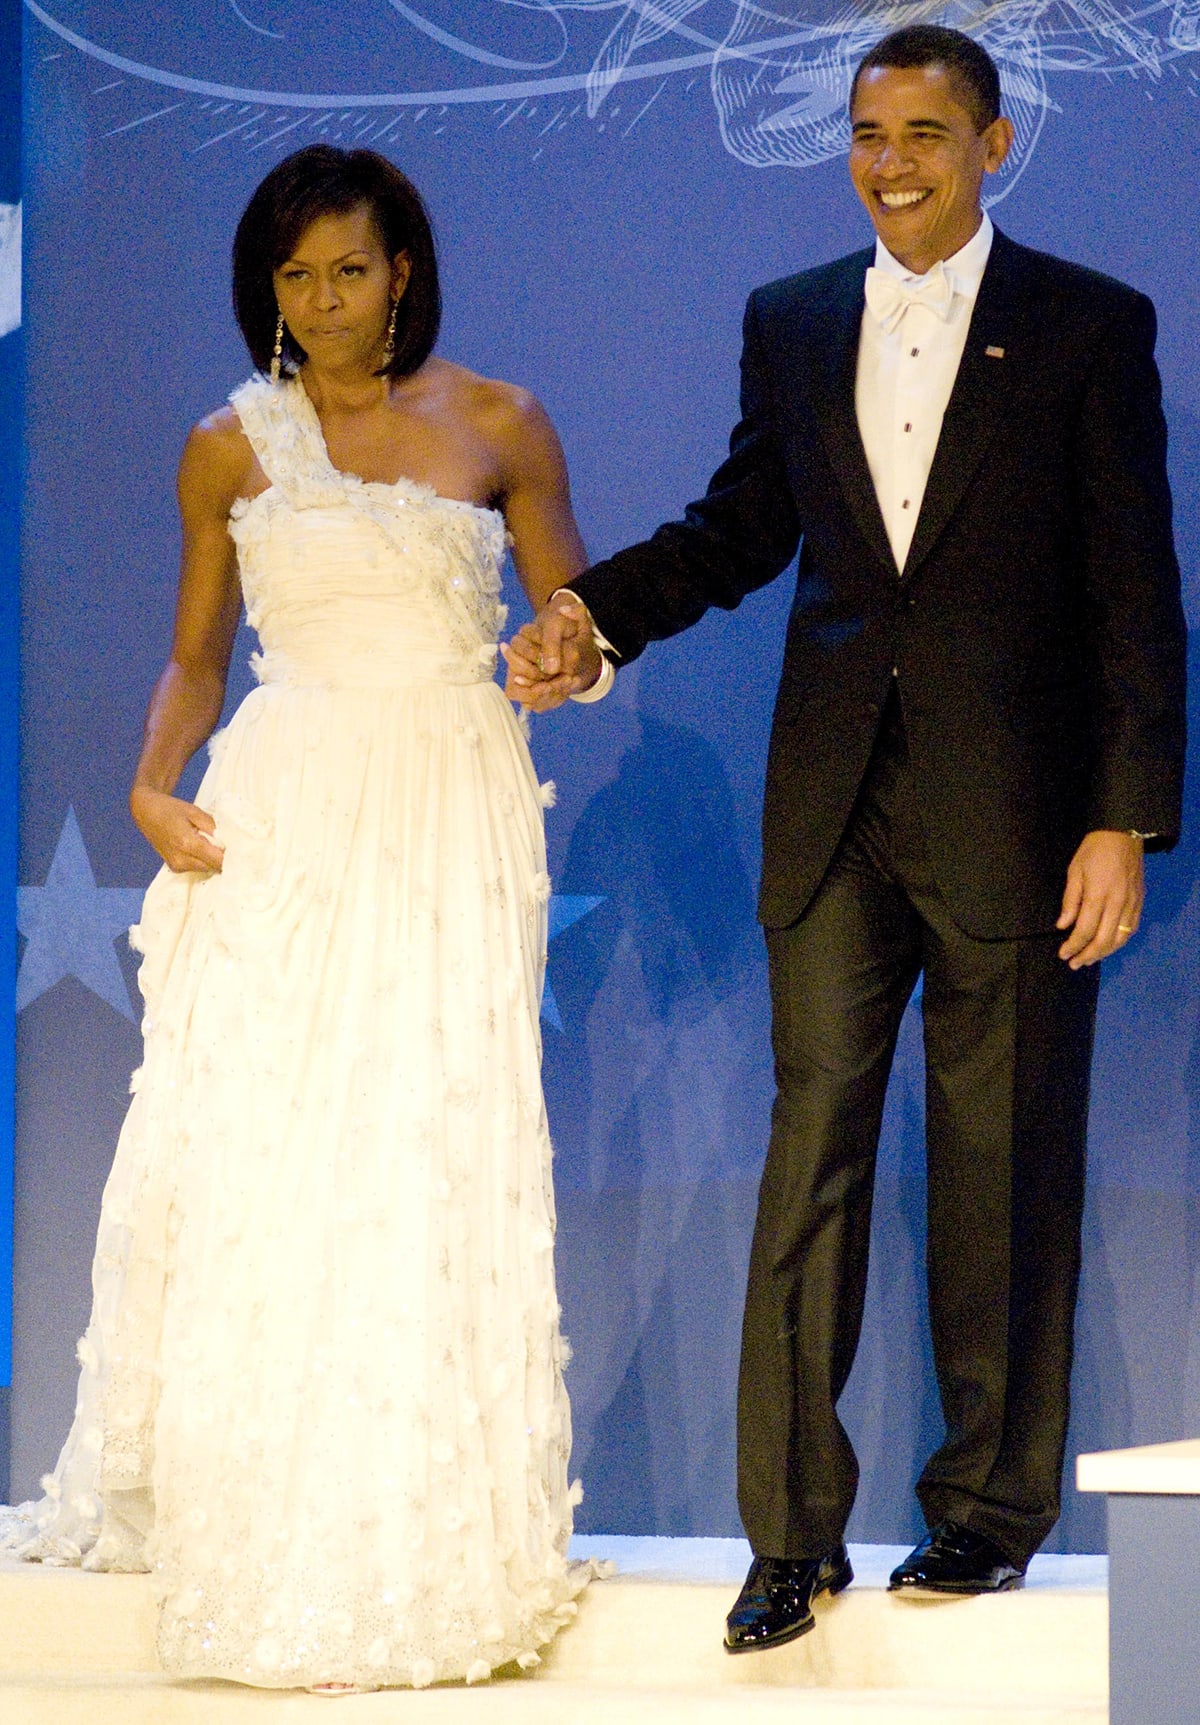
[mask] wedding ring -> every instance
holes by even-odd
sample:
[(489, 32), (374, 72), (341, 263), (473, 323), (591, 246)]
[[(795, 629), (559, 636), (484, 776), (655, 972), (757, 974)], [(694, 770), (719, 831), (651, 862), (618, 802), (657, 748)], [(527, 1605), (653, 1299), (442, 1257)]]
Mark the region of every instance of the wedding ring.
[(539, 653), (537, 660), (538, 671), (544, 673), (544, 665), (543, 656)]
[(1127, 934), (1131, 934), (1135, 931), (1133, 926), (1117, 924), (1118, 931)]

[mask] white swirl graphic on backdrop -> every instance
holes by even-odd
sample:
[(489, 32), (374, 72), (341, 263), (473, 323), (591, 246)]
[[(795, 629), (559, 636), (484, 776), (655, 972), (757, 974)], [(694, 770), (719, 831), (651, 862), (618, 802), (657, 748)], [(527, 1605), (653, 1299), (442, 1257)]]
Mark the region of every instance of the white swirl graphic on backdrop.
[[(92, 34), (85, 34), (35, 0), (24, 1), (43, 26), (79, 53), (121, 75), (95, 94), (148, 85), (176, 92), (179, 99), (114, 123), (111, 132), (129, 131), (190, 106), (227, 121), (197, 147), (233, 140), (260, 149), (286, 137), (290, 148), (308, 133), (386, 142), (407, 113), (444, 121), (454, 112), (489, 107), (500, 130), (517, 120), (536, 121), (539, 141), (577, 121), (629, 135), (672, 84), (685, 96), (707, 86), (721, 144), (736, 160), (755, 167), (809, 167), (846, 152), (846, 103), (853, 66), (874, 40), (902, 24), (944, 22), (965, 30), (986, 46), (1000, 68), (1006, 109), (1016, 125), (1016, 145), (994, 191), (1001, 198), (1019, 176), (1036, 146), (1047, 110), (1058, 106), (1069, 77), (1085, 74), (1142, 79), (1151, 87), (1200, 50), (1200, 0), (885, 0), (493, 0), (473, 6), (377, 0), (377, 42), (358, 28), (345, 58), (356, 66), (438, 65), (438, 79), (395, 77), (372, 89), (360, 69), (339, 89), (299, 88), (313, 56), (302, 49), (303, 24), (330, 18), (330, 7), (308, 7), (300, 0), (272, 12), (261, 0), (206, 0), (215, 15), (203, 41), (229, 43), (218, 51), (229, 78), (205, 78), (162, 62), (162, 55), (122, 53), (95, 37), (103, 8), (89, 8)], [(137, 39), (139, 26), (122, 12), (120, 37)], [(271, 80), (261, 79), (264, 51), (273, 55)], [(227, 36), (230, 20), (247, 35), (240, 38)], [(632, 118), (620, 102), (634, 97)]]

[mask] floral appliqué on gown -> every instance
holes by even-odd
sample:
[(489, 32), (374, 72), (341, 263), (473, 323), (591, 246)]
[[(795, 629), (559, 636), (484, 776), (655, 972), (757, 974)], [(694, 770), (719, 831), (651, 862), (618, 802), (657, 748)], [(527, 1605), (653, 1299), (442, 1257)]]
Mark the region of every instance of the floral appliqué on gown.
[(260, 683), (213, 742), (198, 802), (214, 814), (225, 866), (214, 876), (157, 874), (132, 937), (142, 955), (145, 1055), (103, 1200), (75, 1422), (42, 1501), (5, 1514), (0, 1543), (31, 1558), (101, 1570), (153, 1570), (159, 1602), (159, 1653), (167, 1672), (283, 1687), (334, 1681), (417, 1686), (535, 1663), (593, 1572), (565, 1558), (578, 1488), (568, 1486), (570, 1424), (553, 1268), (551, 1153), (541, 1089), (539, 1014), (549, 892), (539, 787), (514, 714), (494, 680), (505, 535), (502, 517), (410, 483), (366, 483), (333, 469), (303, 384), (253, 378), (230, 398), (270, 485), (231, 514)]

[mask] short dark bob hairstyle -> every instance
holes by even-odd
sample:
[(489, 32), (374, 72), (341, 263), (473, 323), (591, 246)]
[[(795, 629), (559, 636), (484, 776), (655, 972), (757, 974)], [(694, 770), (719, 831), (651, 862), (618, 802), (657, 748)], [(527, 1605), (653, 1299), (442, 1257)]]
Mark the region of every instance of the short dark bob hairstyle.
[(859, 79), (864, 71), (875, 68), (916, 69), (936, 65), (943, 66), (958, 85), (977, 132), (981, 133), (999, 117), (1001, 100), (1000, 79), (996, 65), (983, 47), (963, 32), (937, 25), (915, 25), (902, 28), (885, 37), (867, 52), (856, 70), (850, 91), (851, 108)]
[[(392, 361), (379, 374), (402, 378), (418, 370), (434, 348), (441, 320), (441, 295), (432, 226), (422, 198), (407, 177), (381, 154), (365, 149), (346, 151), (328, 144), (314, 144), (289, 155), (269, 173), (252, 196), (237, 226), (232, 255), (233, 310), (255, 365), (263, 374), (270, 371), (279, 316), (272, 273), (291, 257), (303, 232), (319, 217), (366, 205), (389, 258), (407, 252), (412, 271), (398, 308)], [(307, 357), (285, 327), (281, 356), (285, 368), (294, 369)]]

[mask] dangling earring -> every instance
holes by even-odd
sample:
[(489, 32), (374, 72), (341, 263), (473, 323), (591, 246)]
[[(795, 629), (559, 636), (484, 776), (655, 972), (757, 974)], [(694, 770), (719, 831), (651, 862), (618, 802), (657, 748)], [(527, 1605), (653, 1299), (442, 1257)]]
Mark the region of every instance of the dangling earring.
[(394, 361), (395, 353), (395, 333), (398, 305), (398, 300), (392, 300), (391, 305), (391, 310), (387, 328), (387, 333), (381, 370), (386, 371)]
[(281, 373), (284, 327), (284, 318), (281, 311), (278, 316), (273, 354), (270, 371), (271, 384), (279, 384)]

